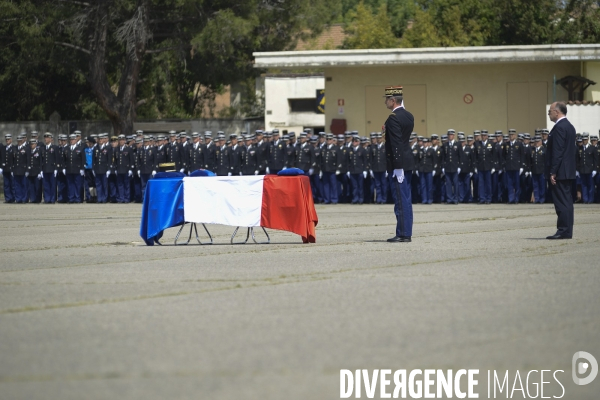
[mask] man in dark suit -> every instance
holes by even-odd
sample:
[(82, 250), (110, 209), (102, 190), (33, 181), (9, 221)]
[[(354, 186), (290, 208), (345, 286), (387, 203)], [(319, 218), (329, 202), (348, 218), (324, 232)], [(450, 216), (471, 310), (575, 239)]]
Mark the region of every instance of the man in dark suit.
[(406, 175), (411, 176), (414, 162), (412, 151), (409, 144), (409, 139), (414, 127), (414, 116), (403, 107), (402, 86), (385, 87), (385, 106), (392, 111), (385, 123), (384, 128), (387, 170), (390, 181), (391, 190), (396, 193), (394, 210), (397, 220), (396, 235), (387, 242), (411, 242), (413, 219), (411, 192), (411, 182), (406, 178), (404, 169), (411, 169)]
[(576, 131), (572, 124), (566, 119), (567, 109), (564, 102), (556, 102), (551, 104), (548, 113), (550, 119), (555, 125), (548, 136), (546, 163), (546, 173), (551, 183), (552, 197), (557, 215), (557, 232), (553, 235), (547, 237), (547, 239), (571, 239), (573, 233), (574, 215), (573, 198), (571, 192), (572, 183), (576, 176)]

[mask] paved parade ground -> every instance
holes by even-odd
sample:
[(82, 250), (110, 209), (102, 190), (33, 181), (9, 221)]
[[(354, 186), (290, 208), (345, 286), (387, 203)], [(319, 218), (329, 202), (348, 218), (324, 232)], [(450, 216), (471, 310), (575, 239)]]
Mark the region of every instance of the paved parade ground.
[[(228, 245), (232, 227), (209, 226), (217, 244), (210, 246), (143, 246), (139, 233), (141, 205), (74, 205), (0, 205), (0, 399), (211, 399), (340, 399), (340, 370), (374, 369), (479, 369), (479, 398), (487, 398), (487, 371), (508, 372), (510, 387), (518, 370), (524, 384), (527, 371), (551, 370), (564, 387), (564, 399), (598, 399), (600, 377), (587, 386), (576, 386), (571, 378), (573, 353), (586, 350), (600, 360), (600, 205), (576, 205), (574, 240), (547, 241), (544, 237), (555, 233), (556, 216), (552, 205), (416, 205), (413, 243), (385, 243), (394, 234), (393, 205), (318, 205), (317, 244), (302, 244), (299, 236), (271, 230), (272, 245)], [(562, 390), (550, 373), (545, 374), (546, 396), (560, 396)], [(166, 232), (163, 244), (172, 243), (176, 228)], [(524, 398), (519, 390), (512, 398)]]

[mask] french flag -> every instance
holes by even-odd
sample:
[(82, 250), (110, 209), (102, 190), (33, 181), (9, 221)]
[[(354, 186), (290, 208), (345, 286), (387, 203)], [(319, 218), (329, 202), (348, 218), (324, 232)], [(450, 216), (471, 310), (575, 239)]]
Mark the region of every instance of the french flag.
[(226, 225), (244, 227), (260, 227), (289, 231), (302, 236), (303, 243), (312, 243), (316, 241), (315, 230), (318, 220), (314, 206), (309, 179), (305, 176), (296, 176), (292, 177), (271, 175), (264, 176), (229, 176), (207, 177), (183, 177), (183, 191), (184, 217), (186, 222)]

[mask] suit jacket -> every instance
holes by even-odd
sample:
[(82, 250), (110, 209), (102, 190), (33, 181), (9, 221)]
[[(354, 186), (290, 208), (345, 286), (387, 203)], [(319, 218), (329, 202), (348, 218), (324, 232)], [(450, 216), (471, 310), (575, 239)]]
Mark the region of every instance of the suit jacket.
[(565, 118), (556, 123), (550, 132), (547, 144), (546, 167), (546, 175), (556, 175), (556, 180), (567, 180), (576, 178), (576, 131), (572, 124)]
[(394, 169), (403, 169), (412, 170), (414, 162), (412, 151), (409, 142), (410, 136), (414, 128), (414, 116), (401, 106), (391, 113), (385, 123), (384, 128), (386, 155), (386, 164), (388, 173), (392, 173)]

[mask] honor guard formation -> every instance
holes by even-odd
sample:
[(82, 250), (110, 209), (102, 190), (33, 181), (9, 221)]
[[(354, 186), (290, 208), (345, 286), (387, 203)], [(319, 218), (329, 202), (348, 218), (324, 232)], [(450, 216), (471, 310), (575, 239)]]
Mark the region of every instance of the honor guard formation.
[[(321, 132), (313, 136), (311, 128), (299, 134), (275, 129), (271, 131), (227, 135), (223, 132), (185, 133), (172, 131), (167, 134), (147, 135), (140, 131), (134, 136), (111, 136), (105, 133), (82, 138), (80, 130), (68, 135), (58, 135), (56, 145), (54, 134), (46, 132), (41, 139), (37, 133), (13, 135), (4, 134), (5, 144), (0, 144), (0, 172), (4, 175), (4, 203), (119, 203), (142, 202), (146, 184), (158, 171), (168, 169), (188, 174), (198, 169), (210, 170), (220, 176), (277, 174), (281, 170), (293, 167), (301, 169), (309, 177), (315, 202), (326, 204), (349, 203), (393, 203), (386, 166), (385, 137), (380, 133), (371, 133), (369, 138), (360, 136), (356, 130), (337, 135)], [(412, 202), (425, 204), (440, 203), (454, 204), (463, 203), (545, 203), (551, 201), (544, 169), (548, 130), (538, 128), (533, 136), (510, 129), (506, 135), (501, 131), (475, 130), (471, 136), (449, 129), (445, 135), (426, 138), (413, 133), (410, 139), (414, 165), (410, 175)], [(597, 137), (585, 133), (577, 135), (577, 178), (573, 190), (574, 202), (600, 203), (600, 150)]]

